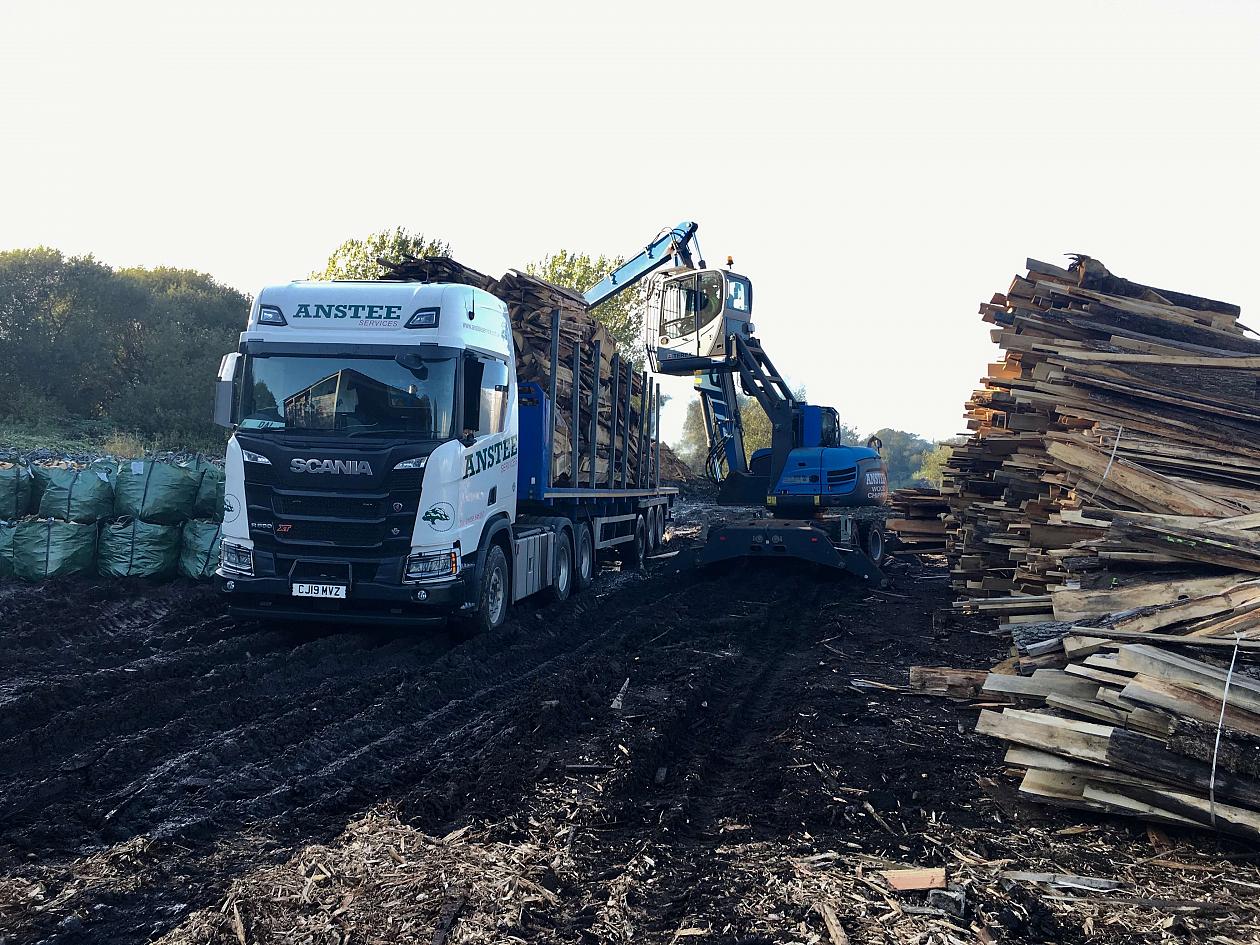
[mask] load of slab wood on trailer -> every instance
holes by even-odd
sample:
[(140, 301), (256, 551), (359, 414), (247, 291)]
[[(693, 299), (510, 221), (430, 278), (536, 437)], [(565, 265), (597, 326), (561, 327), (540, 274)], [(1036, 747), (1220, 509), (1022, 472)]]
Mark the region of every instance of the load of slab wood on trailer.
[[(552, 482), (557, 486), (648, 485), (691, 478), (687, 468), (664, 443), (654, 447), (659, 426), (660, 391), (649, 376), (637, 368), (630, 353), (619, 352), (616, 341), (606, 327), (594, 317), (581, 294), (514, 269), (495, 279), (445, 256), (381, 260), (391, 279), (468, 284), (492, 293), (507, 304), (512, 326), (519, 382), (537, 381), (546, 392), (551, 386), (552, 315), (559, 313), (559, 345), (556, 376), (556, 424), (552, 460)], [(574, 429), (573, 417), (575, 364), (577, 368), (578, 429)], [(576, 482), (573, 475), (572, 456), (576, 444), (578, 461)], [(591, 403), (598, 404), (592, 438)], [(593, 468), (590, 444), (595, 443)], [(598, 381), (598, 398), (591, 399)]]
[(996, 701), (980, 718), (977, 730), (1008, 742), (1007, 764), (1022, 773), (1021, 792), (1045, 802), (1260, 838), (1260, 483), (1260, 342), (1241, 324), (1238, 306), (1121, 279), (1087, 256), (1064, 268), (1030, 260), (1008, 289), (980, 307), (1003, 353), (966, 406), (970, 441), (955, 449), (944, 473), (942, 521), (959, 611), (994, 615), (1013, 643), (1011, 656), (980, 682), (975, 671), (919, 666), (912, 674), (911, 687), (957, 698)]

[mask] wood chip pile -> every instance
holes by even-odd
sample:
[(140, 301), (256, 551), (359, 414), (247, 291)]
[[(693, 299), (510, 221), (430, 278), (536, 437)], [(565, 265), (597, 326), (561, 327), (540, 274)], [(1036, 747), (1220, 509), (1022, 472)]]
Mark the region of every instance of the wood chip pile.
[(523, 912), (547, 910), (560, 900), (544, 883), (555, 883), (544, 851), (529, 843), (513, 846), (474, 839), (464, 828), (444, 838), (431, 837), (400, 822), (392, 810), (375, 811), (350, 824), (342, 836), (330, 844), (307, 847), (286, 864), (252, 873), (237, 880), (218, 909), (194, 913), (186, 923), (160, 940), (164, 944), (232, 945), (279, 942), (370, 942), (495, 943), (505, 941), (504, 930), (519, 927)]
[[(620, 372), (618, 429), (625, 433), (627, 420), (624, 408), (625, 384), (628, 376), (632, 385), (629, 421), (629, 475), (633, 480), (639, 467), (638, 429), (646, 376), (638, 370), (628, 371), (626, 358), (637, 359), (639, 352), (619, 352), (616, 341), (602, 323), (595, 319), (581, 294), (514, 269), (495, 279), (447, 257), (408, 257), (400, 261), (380, 260), (388, 269), (388, 278), (432, 282), (447, 282), (472, 285), (495, 295), (507, 304), (512, 325), (519, 381), (537, 381), (547, 392), (550, 382), (551, 317), (554, 309), (561, 313), (559, 354), (557, 376), (558, 423), (553, 458), (553, 483), (564, 486), (569, 484), (574, 348), (580, 349), (582, 363), (579, 383), (583, 418), (580, 438), (579, 481), (589, 482), (589, 408), (592, 383), (591, 367), (596, 343), (600, 353), (600, 413), (597, 428), (596, 476), (599, 482), (607, 481), (613, 429), (612, 380), (615, 363)], [(662, 444), (661, 479), (671, 481), (688, 478), (687, 468)], [(621, 452), (618, 448), (615, 461), (620, 469)], [(644, 462), (652, 459), (644, 449)]]
[(946, 551), (946, 517), (950, 511), (948, 502), (939, 490), (927, 488), (905, 488), (894, 491), (889, 498), (891, 516), (885, 521), (885, 527), (898, 538), (897, 553), (921, 554), (940, 554)]
[(1155, 597), (1164, 596), (1158, 585), (1193, 575), (1224, 570), (1260, 573), (1260, 342), (1245, 333), (1237, 306), (1115, 278), (1099, 261), (1081, 256), (1067, 269), (1032, 260), (1006, 291), (980, 307), (1003, 353), (966, 406), (971, 439), (953, 451), (942, 490), (949, 502), (948, 541), (954, 585), (981, 609), (1002, 609), (1004, 600), (1012, 624), (1053, 618), (1053, 594), (1059, 589), (1104, 589), (1146, 581)]

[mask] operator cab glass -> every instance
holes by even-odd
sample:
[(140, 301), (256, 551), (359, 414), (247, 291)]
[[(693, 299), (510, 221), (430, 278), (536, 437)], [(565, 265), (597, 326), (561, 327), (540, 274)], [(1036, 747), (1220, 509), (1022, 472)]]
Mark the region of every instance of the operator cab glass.
[(734, 273), (715, 270), (698, 270), (665, 277), (649, 296), (648, 337), (653, 366), (680, 358), (714, 358), (724, 356), (726, 337), (735, 330), (747, 335), (751, 313), (752, 291), (749, 279)]
[(727, 285), (726, 302), (727, 308), (735, 312), (748, 313), (751, 308), (751, 285), (746, 278), (733, 274), (727, 274)]
[(841, 445), (840, 441), (838, 412), (832, 407), (822, 407), (820, 418), (821, 423), (820, 446), (827, 447), (837, 447)]

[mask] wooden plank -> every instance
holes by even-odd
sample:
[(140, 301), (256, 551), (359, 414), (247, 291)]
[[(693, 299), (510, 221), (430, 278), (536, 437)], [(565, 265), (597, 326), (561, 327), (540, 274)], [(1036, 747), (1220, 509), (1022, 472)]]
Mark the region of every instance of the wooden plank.
[(1107, 742), (1113, 727), (1080, 722), (1014, 709), (1007, 709), (999, 713), (989, 710), (982, 710), (975, 731), (1016, 743), (1094, 763), (1105, 764)]
[(879, 871), (879, 875), (887, 882), (892, 889), (899, 891), (941, 889), (946, 888), (946, 874), (943, 866), (933, 868), (897, 869)]

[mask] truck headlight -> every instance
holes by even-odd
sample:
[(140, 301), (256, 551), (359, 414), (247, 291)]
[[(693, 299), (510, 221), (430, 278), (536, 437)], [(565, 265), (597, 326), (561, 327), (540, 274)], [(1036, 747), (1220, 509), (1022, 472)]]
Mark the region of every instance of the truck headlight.
[(253, 570), (253, 561), (252, 548), (224, 539), (221, 543), (221, 565), (224, 571), (247, 576), (252, 576)]
[(458, 550), (454, 549), (442, 552), (413, 554), (408, 557), (404, 577), (405, 582), (413, 582), (451, 577), (458, 574), (460, 561)]

